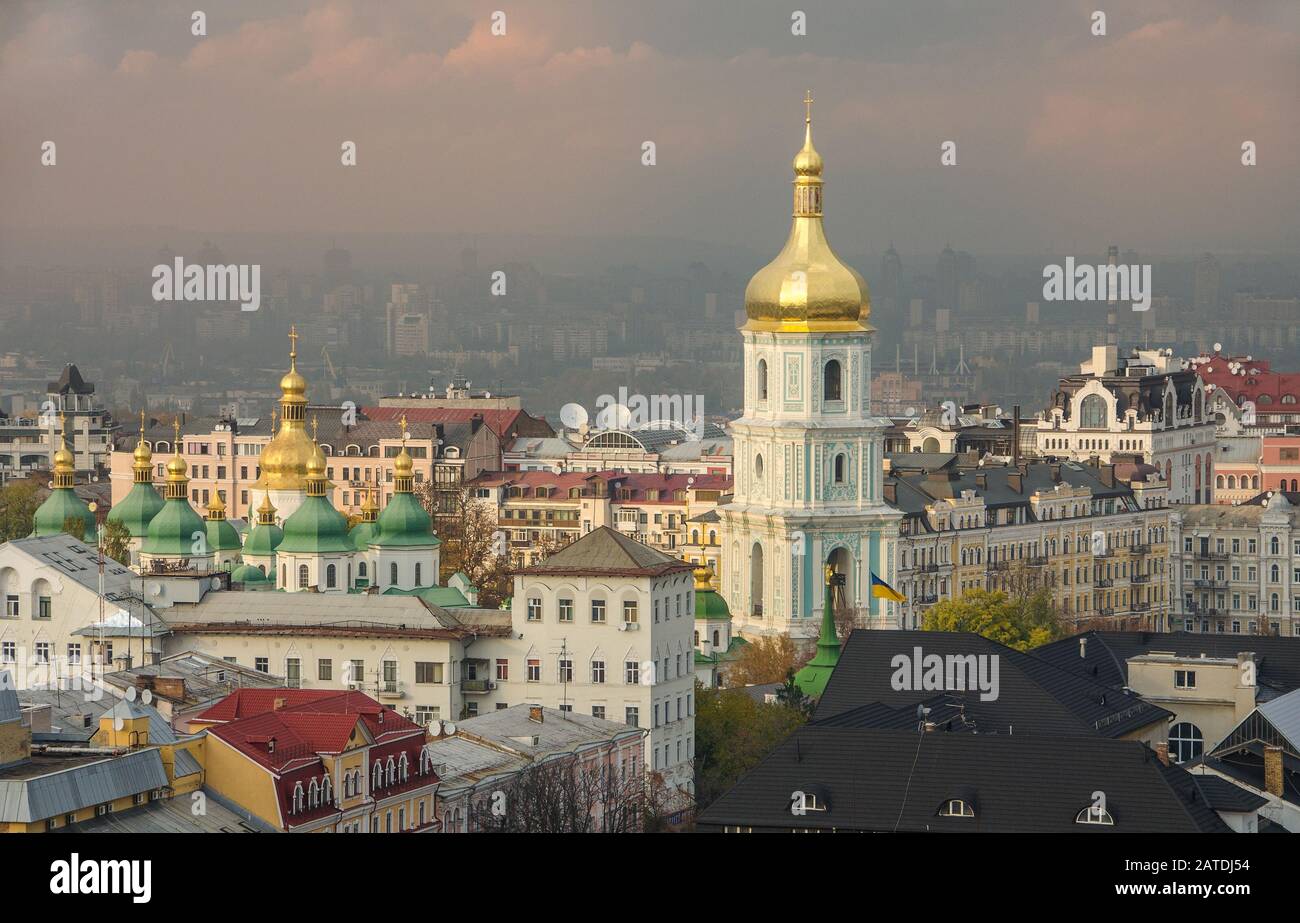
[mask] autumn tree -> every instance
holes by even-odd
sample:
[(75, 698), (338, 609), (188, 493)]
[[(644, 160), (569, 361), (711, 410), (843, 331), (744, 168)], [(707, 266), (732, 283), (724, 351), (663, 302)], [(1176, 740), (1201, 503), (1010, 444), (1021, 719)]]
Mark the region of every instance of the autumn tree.
[(697, 805), (705, 807), (727, 791), (779, 744), (807, 720), (807, 714), (802, 709), (778, 702), (769, 704), (757, 700), (741, 688), (715, 689), (696, 684), (697, 709), (695, 720), (695, 792)]
[(789, 672), (798, 668), (808, 659), (807, 655), (800, 656), (792, 639), (787, 634), (771, 637), (763, 637), (749, 643), (742, 648), (740, 655), (727, 671), (727, 682), (731, 687), (782, 682)]
[(128, 529), (120, 522), (113, 520), (105, 521), (103, 532), (103, 552), (105, 556), (112, 559), (125, 566), (129, 564), (131, 535)]
[(42, 501), (39, 483), (29, 480), (13, 482), (0, 489), (0, 542), (5, 542), (30, 535), (33, 529), (33, 518)]
[(69, 516), (64, 519), (61, 527), (62, 531), (82, 541), (86, 541), (85, 530), (85, 522), (79, 517), (73, 516)]
[(469, 808), (470, 829), (477, 832), (554, 833), (636, 832), (644, 829), (647, 780), (641, 773), (628, 774), (600, 759), (590, 760), (574, 757), (565, 757), (532, 764), (494, 790), (477, 792)]
[(922, 626), (926, 630), (972, 632), (1018, 650), (1029, 650), (1066, 635), (1068, 631), (1057, 610), (1050, 590), (1043, 588), (1028, 595), (1009, 597), (1001, 591), (969, 590), (959, 598), (943, 600), (925, 611)]

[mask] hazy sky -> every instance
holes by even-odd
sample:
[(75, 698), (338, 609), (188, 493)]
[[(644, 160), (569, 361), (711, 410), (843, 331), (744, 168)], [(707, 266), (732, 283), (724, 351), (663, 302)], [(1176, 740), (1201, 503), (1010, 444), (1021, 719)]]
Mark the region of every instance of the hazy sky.
[[(287, 0), (0, 2), (0, 235), (15, 242), (25, 229), (170, 225), (215, 232), (427, 231), (681, 237), (774, 251), (786, 235), (791, 159), (801, 142), (804, 91), (813, 89), (815, 140), (826, 161), (828, 229), (840, 251), (958, 247), (976, 252), (1101, 251), (1109, 242), (1153, 253), (1191, 250), (1293, 252), (1299, 249), (1300, 2), (1234, 2), (1014, 2), (670, 0), (583, 3), (435, 0)], [(1099, 6), (1109, 12), (1107, 37), (1090, 34), (1090, 13)], [(190, 12), (208, 12), (208, 37), (190, 35)], [(1258, 143), (1259, 167), (1240, 166), (1242, 141)], [(807, 11), (808, 36), (791, 36), (791, 9)], [(957, 141), (957, 167), (938, 165), (943, 140)], [(358, 167), (340, 166), (340, 143), (358, 144)], [(489, 34), (493, 9), (507, 12), (507, 36)], [(39, 165), (44, 140), (57, 142), (57, 167)], [(657, 143), (658, 165), (640, 165), (644, 140)]]

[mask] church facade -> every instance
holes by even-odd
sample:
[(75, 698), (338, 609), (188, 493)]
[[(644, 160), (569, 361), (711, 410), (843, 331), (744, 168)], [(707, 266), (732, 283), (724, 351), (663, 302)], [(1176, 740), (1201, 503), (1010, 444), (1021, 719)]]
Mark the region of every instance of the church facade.
[(734, 500), (721, 510), (723, 544), (722, 591), (739, 631), (749, 636), (788, 634), (797, 639), (816, 639), (821, 625), (826, 567), (844, 580), (836, 580), (835, 609), (850, 610), (858, 627), (898, 628), (898, 604), (871, 595), (872, 573), (892, 584), (900, 514), (883, 503), (883, 435), (889, 421), (870, 414), (872, 338), (868, 286), (860, 274), (835, 256), (823, 229), (823, 160), (812, 144), (810, 98), (805, 143), (794, 159), (794, 210), (791, 230), (785, 248), (750, 280), (745, 297), (747, 320), (740, 332), (744, 343), (744, 413), (734, 424)]

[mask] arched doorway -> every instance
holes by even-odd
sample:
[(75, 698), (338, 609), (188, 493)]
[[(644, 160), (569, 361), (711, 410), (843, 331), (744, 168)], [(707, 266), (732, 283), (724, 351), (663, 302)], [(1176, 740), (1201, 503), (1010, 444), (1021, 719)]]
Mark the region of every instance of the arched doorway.
[(760, 619), (763, 615), (764, 587), (764, 557), (762, 547), (760, 543), (755, 542), (751, 550), (751, 559), (750, 563), (751, 583), (750, 594), (752, 615)]
[(839, 547), (831, 552), (826, 562), (835, 574), (843, 576), (842, 585), (835, 586), (833, 599), (836, 610), (853, 610), (856, 605), (854, 590), (855, 582), (855, 576), (853, 572), (853, 560), (847, 548)]

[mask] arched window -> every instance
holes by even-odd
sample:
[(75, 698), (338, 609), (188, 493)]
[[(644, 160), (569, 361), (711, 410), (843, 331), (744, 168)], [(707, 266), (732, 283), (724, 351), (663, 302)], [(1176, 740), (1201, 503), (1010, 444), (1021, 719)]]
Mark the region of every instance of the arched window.
[(835, 456), (833, 465), (834, 469), (833, 476), (833, 483), (838, 484), (844, 484), (846, 476), (846, 457), (842, 452)]
[(1275, 536), (1271, 538), (1270, 545), (1270, 553), (1277, 556), (1280, 552), (1280, 542), (1279, 537)]
[(303, 786), (301, 782), (297, 782), (293, 791), (291, 813), (298, 813), (305, 809), (305, 795)]
[(973, 807), (965, 801), (960, 799), (950, 799), (941, 806), (938, 813), (939, 816), (948, 817), (975, 817)]
[(326, 575), (326, 582), (327, 588), (336, 588), (337, 566), (331, 563), (327, 566)]
[(397, 562), (390, 562), (390, 584), (395, 585), (398, 583), (398, 566)]
[(713, 644), (714, 648), (720, 647), (720, 632), (716, 628), (713, 632)]
[(1104, 429), (1107, 425), (1107, 409), (1105, 400), (1100, 395), (1092, 394), (1083, 398), (1080, 405), (1080, 427), (1094, 429)]
[(327, 804), (331, 803), (333, 799), (332, 784), (331, 776), (327, 772), (323, 777), (321, 785), (322, 801)]
[(308, 565), (303, 564), (298, 567), (298, 588), (307, 588), (309, 585), (309, 572)]
[(408, 758), (405, 752), (403, 752), (400, 757), (398, 764), (399, 772), (399, 777), (402, 781), (406, 781), (409, 776), (409, 771)]
[(1270, 571), (1270, 582), (1277, 583), (1280, 581), (1280, 577), (1279, 566), (1276, 564), (1272, 564)]
[(768, 398), (768, 369), (766, 359), (760, 359), (757, 368), (757, 392), (759, 401), (766, 401)]
[(755, 455), (754, 468), (754, 476), (756, 481), (761, 485), (764, 469), (762, 454)]
[(372, 789), (377, 789), (383, 786), (383, 770), (380, 762), (376, 760), (373, 766), (372, 779)]
[(1113, 816), (1103, 807), (1099, 803), (1082, 809), (1076, 816), (1076, 823), (1083, 824), (1094, 824), (1114, 826)]
[(1175, 421), (1174, 406), (1174, 402), (1172, 394), (1167, 394), (1165, 398), (1164, 407), (1164, 418), (1163, 422), (1167, 425), (1171, 425)]
[(366, 579), (368, 572), (367, 563), (361, 560), (358, 564), (358, 577), (361, 579)]
[(1186, 762), (1200, 757), (1203, 750), (1203, 735), (1199, 728), (1189, 722), (1181, 722), (1174, 725), (1170, 732), (1168, 740), (1170, 756), (1178, 763)]
[(396, 783), (396, 763), (393, 757), (389, 756), (387, 763), (387, 781), (390, 785)]
[(415, 565), (414, 574), (414, 583), (416, 587), (422, 586), (421, 575), (422, 577), (422, 570), (421, 565), (418, 561)]
[(282, 565), (281, 572), (281, 576), (280, 583), (282, 588), (287, 587), (287, 565)]
[(1220, 474), (1216, 476), (1216, 488), (1221, 489), (1225, 488), (1225, 480), (1224, 475)]
[(319, 787), (317, 782), (314, 778), (310, 780), (308, 791), (308, 803), (310, 807), (314, 808), (318, 806), (319, 802)]
[(840, 361), (832, 359), (826, 363), (824, 368), (823, 397), (826, 402), (843, 400), (842, 375)]

